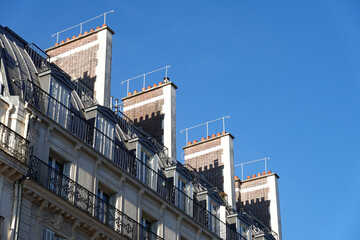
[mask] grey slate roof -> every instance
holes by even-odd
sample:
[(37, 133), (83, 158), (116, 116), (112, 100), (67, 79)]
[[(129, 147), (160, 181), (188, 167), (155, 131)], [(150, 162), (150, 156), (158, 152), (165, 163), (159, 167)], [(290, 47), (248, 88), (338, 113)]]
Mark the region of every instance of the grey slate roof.
[(5, 83), (8, 87), (10, 95), (16, 95), (16, 86), (14, 81), (28, 79), (33, 82), (38, 84), (37, 69), (34, 64), (32, 60), (28, 54), (25, 49), (28, 43), (16, 34), (10, 29), (8, 27), (4, 27), (0, 25), (0, 57), (2, 64), (2, 70), (4, 75), (7, 82)]

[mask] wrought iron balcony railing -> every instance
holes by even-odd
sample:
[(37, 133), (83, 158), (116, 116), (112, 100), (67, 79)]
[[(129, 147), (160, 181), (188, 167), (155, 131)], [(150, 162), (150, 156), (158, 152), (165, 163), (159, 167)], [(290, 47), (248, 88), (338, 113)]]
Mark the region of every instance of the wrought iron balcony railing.
[(247, 237), (246, 237), (235, 231), (228, 226), (227, 226), (226, 230), (227, 232), (226, 236), (227, 236), (226, 240), (246, 240), (249, 238)]
[[(251, 232), (253, 236), (264, 235), (268, 238), (266, 239), (278, 240), (278, 234), (272, 230), (264, 226), (263, 223), (259, 223), (259, 222), (256, 224), (251, 226)], [(254, 217), (254, 215), (249, 211), (244, 208), (240, 208), (239, 211), (240, 213)]]
[(86, 108), (93, 106), (98, 105), (98, 103), (94, 96), (94, 91), (85, 84), (80, 80), (74, 80), (76, 81), (72, 81), (73, 85), (75, 88), (75, 90), (82, 101), (84, 105), (85, 109)]
[(29, 170), (28, 177), (59, 197), (63, 199), (72, 205), (78, 208), (87, 214), (109, 227), (128, 239), (151, 240), (164, 240), (162, 238), (140, 224), (93, 193), (69, 178), (34, 156), (31, 156), (29, 163), (30, 168)]
[(126, 134), (131, 138), (133, 138), (137, 136), (137, 131), (133, 124), (131, 119), (129, 118), (123, 113), (119, 111), (118, 110), (115, 114), (118, 120), (118, 125), (122, 131)]
[(25, 164), (27, 164), (28, 155), (29, 147), (29, 142), (24, 138), (20, 135), (6, 126), (4, 124), (0, 123), (0, 148), (4, 151), (8, 153), (10, 155), (14, 157), (21, 162)]
[[(160, 174), (145, 164), (131, 153), (119, 142), (112, 139), (92, 125), (87, 122), (84, 118), (51, 96), (33, 83), (26, 81), (21, 88), (23, 92), (22, 96), (29, 104), (64, 128), (80, 140), (95, 150), (107, 159), (148, 187), (161, 197), (169, 202), (199, 223), (211, 231), (220, 236), (221, 232), (226, 232), (226, 223), (222, 222), (218, 217), (208, 211), (205, 206), (201, 205), (196, 201), (180, 190)], [(125, 119), (123, 123), (130, 124)]]
[(266, 235), (271, 237), (272, 239), (277, 240), (278, 240), (278, 234), (272, 230), (268, 228), (264, 228), (263, 230), (262, 228), (263, 233)]
[(275, 232), (267, 228), (263, 228), (261, 229), (253, 225), (251, 231), (253, 236), (264, 235), (266, 236), (266, 239), (272, 240), (276, 240), (278, 239), (277, 235), (278, 236)]
[(25, 45), (25, 49), (29, 55), (37, 69), (41, 70), (45, 70), (49, 68), (49, 59), (50, 57), (41, 49), (35, 44), (33, 43)]

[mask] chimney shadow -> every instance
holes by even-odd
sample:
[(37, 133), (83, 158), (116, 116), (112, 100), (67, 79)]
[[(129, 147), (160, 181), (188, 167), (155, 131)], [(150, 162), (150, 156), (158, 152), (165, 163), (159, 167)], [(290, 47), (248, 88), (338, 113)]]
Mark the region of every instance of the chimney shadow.
[(197, 169), (199, 173), (203, 174), (209, 182), (219, 189), (220, 191), (224, 191), (223, 185), (224, 183), (224, 179), (222, 174), (224, 167), (223, 165), (219, 166), (217, 163), (217, 160), (215, 160), (215, 161), (207, 166), (200, 167)]
[(266, 225), (264, 226), (270, 228), (271, 230), (270, 223), (270, 214), (269, 210), (270, 204), (270, 200), (266, 200), (264, 199), (266, 198), (263, 197), (259, 198), (255, 198), (250, 200), (242, 201), (238, 201), (237, 204), (237, 209), (241, 209), (242, 208), (254, 215), (257, 218), (263, 223)]
[(96, 79), (96, 76), (90, 77), (89, 73), (87, 72), (89, 71), (85, 71), (84, 73), (83, 71), (83, 76), (79, 78), (79, 82), (80, 81), (89, 88), (93, 91), (94, 91), (94, 87)]
[(160, 143), (163, 143), (163, 137), (164, 131), (163, 126), (164, 114), (161, 114), (160, 111), (155, 112), (157, 113), (154, 112), (150, 114), (147, 114), (138, 118), (133, 119), (134, 125), (138, 127), (140, 127), (144, 130), (154, 138)]

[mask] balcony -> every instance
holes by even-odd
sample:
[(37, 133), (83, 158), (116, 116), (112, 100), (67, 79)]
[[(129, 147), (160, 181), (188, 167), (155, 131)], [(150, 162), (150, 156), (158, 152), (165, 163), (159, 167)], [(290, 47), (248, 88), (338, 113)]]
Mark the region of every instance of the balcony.
[(6, 126), (4, 124), (0, 123), (0, 149), (1, 149), (22, 163), (27, 164), (28, 155), (29, 143), (28, 141), (14, 131), (12, 130)]
[(32, 156), (29, 162), (29, 168), (28, 177), (40, 185), (77, 208), (114, 230), (121, 235), (128, 239), (155, 240), (163, 240), (163, 239), (122, 212), (111, 205), (107, 203), (97, 196), (61, 173), (48, 165), (36, 157)]
[[(22, 98), (26, 101), (33, 107), (54, 121), (78, 139), (86, 144), (107, 159), (129, 174), (165, 200), (169, 202), (178, 209), (212, 232), (219, 236), (227, 236), (226, 224), (213, 214), (206, 210), (206, 206), (204, 206), (184, 193), (171, 183), (163, 176), (139, 160), (120, 143), (112, 139), (89, 123), (81, 116), (76, 112), (68, 108), (37, 86), (29, 81), (23, 81), (21, 86), (19, 86), (22, 92)], [(118, 116), (120, 128), (128, 129), (129, 132), (135, 132), (130, 122), (123, 118)], [(232, 239), (227, 237), (225, 239)]]

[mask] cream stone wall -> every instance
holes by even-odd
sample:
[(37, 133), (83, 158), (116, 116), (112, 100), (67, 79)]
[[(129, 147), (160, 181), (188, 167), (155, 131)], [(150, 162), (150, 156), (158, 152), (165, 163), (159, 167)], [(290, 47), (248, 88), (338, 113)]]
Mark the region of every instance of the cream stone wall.
[(8, 179), (2, 175), (0, 175), (0, 203), (0, 210), (1, 214), (4, 218), (4, 226), (3, 224), (4, 229), (3, 236), (1, 240), (7, 240), (9, 236), (9, 232), (5, 230), (10, 229), (12, 212), (13, 202), (14, 190), (12, 180)]
[(164, 215), (164, 238), (167, 239), (177, 239), (177, 234), (176, 230), (177, 226), (177, 217), (173, 214), (169, 212), (166, 212)]

